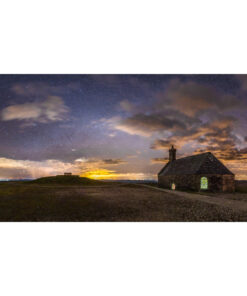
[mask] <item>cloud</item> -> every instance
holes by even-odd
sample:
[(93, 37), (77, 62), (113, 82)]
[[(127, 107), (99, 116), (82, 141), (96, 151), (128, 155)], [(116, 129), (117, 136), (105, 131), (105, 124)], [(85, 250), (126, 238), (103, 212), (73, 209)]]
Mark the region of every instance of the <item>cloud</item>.
[(103, 162), (105, 165), (117, 165), (126, 163), (126, 161), (119, 159), (104, 159)]
[(25, 121), (31, 124), (36, 122), (45, 123), (57, 121), (61, 121), (65, 119), (68, 112), (69, 112), (69, 108), (66, 106), (61, 98), (57, 96), (48, 96), (45, 100), (41, 101), (31, 102), (20, 104), (12, 105), (5, 108), (1, 111), (1, 119), (4, 121), (17, 120), (21, 121)]
[(152, 158), (151, 161), (153, 164), (159, 163), (163, 163), (161, 164), (166, 163), (167, 163), (169, 159), (167, 157), (165, 158)]
[(193, 134), (197, 127), (205, 123), (205, 120), (210, 121), (220, 116), (222, 112), (227, 112), (229, 109), (234, 110), (244, 105), (243, 100), (232, 95), (224, 93), (209, 85), (195, 82), (190, 80), (184, 81), (177, 79), (173, 79), (165, 86), (163, 90), (155, 94), (151, 105), (139, 104), (134, 104), (126, 99), (120, 103), (123, 110), (128, 111), (129, 115), (126, 117), (116, 117), (104, 119), (109, 128), (122, 131), (131, 135), (137, 135), (145, 137), (154, 136), (158, 134), (162, 135), (183, 133), (183, 129)]
[(172, 146), (170, 145), (174, 145), (169, 141), (171, 140), (168, 140), (156, 139), (153, 144), (152, 144), (150, 148), (153, 149), (157, 150), (162, 149), (168, 149)]
[(30, 83), (18, 83), (14, 84), (11, 88), (12, 92), (13, 92), (18, 95), (23, 96), (45, 96), (49, 94), (54, 90), (57, 88), (50, 86), (47, 84), (40, 82), (32, 82)]
[(0, 180), (18, 179), (26, 179), (30, 178), (30, 174), (29, 171), (23, 168), (14, 168), (16, 167), (10, 168), (1, 168), (0, 166)]
[(41, 97), (46, 97), (50, 95), (60, 95), (64, 94), (65, 91), (69, 89), (74, 90), (80, 89), (80, 85), (78, 83), (74, 82), (69, 83), (60, 85), (50, 85), (49, 83), (41, 82), (28, 82), (26, 83), (17, 83), (13, 85), (12, 84), (11, 91), (19, 96), (29, 97), (31, 98), (36, 97), (40, 98)]
[(75, 160), (75, 162), (85, 164), (91, 164), (96, 165), (102, 167), (102, 166), (117, 165), (124, 164), (127, 162), (121, 159), (104, 159), (90, 158), (79, 158)]
[(79, 175), (80, 172), (80, 167), (73, 163), (68, 163), (56, 160), (35, 161), (25, 160), (18, 160), (6, 158), (0, 158), (0, 178), (3, 179), (29, 178), (37, 178), (45, 176), (55, 175), (62, 174), (66, 171), (69, 171)]
[(173, 79), (166, 88), (164, 92), (162, 92), (158, 95), (159, 99), (157, 106), (160, 109), (170, 107), (188, 116), (193, 116), (199, 112), (207, 111), (212, 109), (213, 110), (223, 109), (224, 110), (235, 107), (240, 105), (242, 103), (235, 96), (220, 92), (215, 88), (209, 85), (198, 83), (194, 81), (186, 81), (184, 82), (178, 79)]
[(133, 103), (128, 100), (124, 100), (120, 102), (120, 108), (124, 111), (128, 112), (132, 112), (136, 110), (136, 107)]
[(236, 75), (236, 76), (238, 79), (240, 83), (241, 87), (243, 91), (247, 91), (247, 75), (245, 74), (243, 75)]
[(192, 147), (192, 143), (194, 143), (200, 151), (208, 150), (208, 151), (212, 150), (221, 149), (222, 151), (231, 149), (235, 149), (235, 145), (240, 141), (236, 136), (233, 131), (234, 127), (235, 119), (229, 116), (225, 116), (221, 115), (217, 120), (207, 122), (198, 126), (195, 128), (188, 129), (175, 133), (174, 133), (165, 139), (156, 139), (151, 146), (151, 149), (168, 149), (172, 144), (179, 148), (186, 144), (190, 144)]
[(210, 123), (205, 124), (200, 127), (201, 133), (200, 137), (196, 139), (201, 146), (194, 151), (197, 152), (202, 152), (209, 151), (214, 152), (215, 155), (221, 159), (225, 160), (236, 159), (242, 159), (246, 157), (245, 153), (245, 149), (241, 149), (237, 148), (238, 143), (240, 146), (241, 141), (234, 132), (234, 124), (236, 120), (234, 118), (227, 116), (223, 117)]
[(115, 117), (108, 119), (102, 119), (102, 121), (112, 128), (125, 132), (132, 135), (138, 135), (148, 137), (154, 133), (157, 132), (171, 131), (177, 129), (182, 129), (186, 128), (185, 123), (173, 117), (169, 117), (169, 115), (165, 116), (162, 114), (149, 114), (151, 115), (143, 114), (136, 114), (132, 116), (124, 119), (119, 117)]

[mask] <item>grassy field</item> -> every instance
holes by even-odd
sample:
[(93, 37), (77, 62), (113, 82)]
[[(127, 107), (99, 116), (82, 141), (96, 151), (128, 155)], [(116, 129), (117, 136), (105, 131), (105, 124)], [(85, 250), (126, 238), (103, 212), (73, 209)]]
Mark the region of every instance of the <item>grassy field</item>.
[[(72, 186), (69, 182), (64, 185), (63, 182), (45, 182), (39, 180), (35, 182), (4, 182), (0, 183), (0, 221), (148, 221), (247, 221), (247, 194), (242, 193), (223, 196), (214, 196), (215, 200), (220, 200), (220, 203), (209, 203), (204, 200), (189, 198), (185, 196), (178, 196), (172, 193), (159, 191), (151, 187), (144, 187), (140, 185), (135, 185), (116, 183), (112, 183), (96, 181), (95, 183), (86, 182), (74, 182)], [(236, 207), (232, 206), (234, 202), (241, 206)], [(228, 199), (231, 199), (231, 203), (228, 203)], [(238, 201), (241, 200), (242, 204)]]
[(57, 176), (53, 176), (40, 178), (32, 181), (26, 182), (24, 183), (28, 184), (47, 185), (67, 186), (67, 185), (71, 186), (75, 185), (92, 186), (105, 186), (110, 185), (117, 184), (116, 182), (112, 182), (108, 181), (109, 182), (90, 179), (85, 177), (81, 177), (73, 175), (66, 175), (68, 176), (63, 175), (59, 175)]

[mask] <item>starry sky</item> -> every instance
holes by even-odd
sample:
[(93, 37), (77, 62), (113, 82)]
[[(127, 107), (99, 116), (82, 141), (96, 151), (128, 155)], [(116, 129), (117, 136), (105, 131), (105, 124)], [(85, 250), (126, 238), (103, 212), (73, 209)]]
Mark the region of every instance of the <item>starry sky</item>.
[(173, 144), (177, 149), (177, 158), (207, 151), (211, 151), (236, 174), (236, 179), (247, 179), (247, 75), (0, 75), (0, 180), (30, 178), (61, 174), (67, 172), (98, 179), (156, 179), (158, 172), (167, 161), (169, 147)]

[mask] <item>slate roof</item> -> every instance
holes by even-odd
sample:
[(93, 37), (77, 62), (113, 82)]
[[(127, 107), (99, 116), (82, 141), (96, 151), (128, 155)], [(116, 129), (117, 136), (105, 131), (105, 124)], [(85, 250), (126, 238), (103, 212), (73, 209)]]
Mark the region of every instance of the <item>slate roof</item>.
[(234, 174), (224, 166), (211, 152), (206, 152), (208, 153), (204, 153), (186, 157), (175, 160), (176, 161), (169, 162), (162, 168), (158, 175), (163, 175), (161, 176), (170, 175), (189, 175), (200, 174), (198, 175), (205, 174), (213, 174), (230, 175)]

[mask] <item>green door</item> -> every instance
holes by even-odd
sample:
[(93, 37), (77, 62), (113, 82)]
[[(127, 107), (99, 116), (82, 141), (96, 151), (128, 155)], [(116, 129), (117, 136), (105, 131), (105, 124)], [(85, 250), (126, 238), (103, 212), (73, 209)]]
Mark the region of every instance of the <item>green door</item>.
[(201, 179), (200, 188), (204, 190), (207, 190), (208, 188), (208, 179), (206, 177), (202, 177)]

